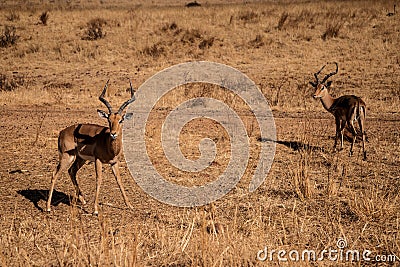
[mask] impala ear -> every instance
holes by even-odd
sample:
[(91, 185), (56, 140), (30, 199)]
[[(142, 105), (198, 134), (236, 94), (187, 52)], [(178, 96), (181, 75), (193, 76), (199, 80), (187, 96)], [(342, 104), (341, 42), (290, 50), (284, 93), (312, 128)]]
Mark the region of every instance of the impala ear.
[(310, 84), (314, 87), (316, 87), (317, 84), (310, 81), (309, 84)]
[(97, 110), (98, 114), (101, 118), (105, 118), (108, 119), (109, 117), (109, 115), (105, 112), (101, 110)]
[(332, 82), (333, 81), (328, 81), (326, 85), (327, 89), (328, 88), (331, 86)]
[(129, 120), (133, 117), (133, 113), (126, 113), (123, 115), (123, 119), (125, 120)]

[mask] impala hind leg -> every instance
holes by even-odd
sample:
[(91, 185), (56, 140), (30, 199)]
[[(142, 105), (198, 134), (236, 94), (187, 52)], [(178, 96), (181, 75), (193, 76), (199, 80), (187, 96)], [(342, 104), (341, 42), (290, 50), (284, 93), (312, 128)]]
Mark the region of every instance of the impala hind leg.
[(79, 170), (86, 162), (87, 161), (79, 157), (76, 157), (75, 161), (69, 169), (68, 172), (71, 178), (71, 179), (76, 191), (76, 196), (78, 199), (82, 204), (86, 204), (86, 202), (82, 194), (76, 179), (76, 174)]
[(344, 146), (344, 130), (346, 123), (347, 122), (343, 120), (341, 121), (340, 130), (340, 139), (341, 137), (340, 142), (341, 140), (340, 150), (343, 150)]
[(116, 179), (117, 183), (119, 187), (123, 197), (126, 205), (127, 205), (132, 211), (133, 207), (129, 201), (124, 189), (120, 175), (119, 168), (119, 163), (117, 162), (111, 165), (112, 171)]
[(60, 155), (60, 157), (59, 162), (54, 173), (53, 174), (51, 182), (51, 186), (49, 192), (46, 209), (49, 213), (51, 210), (51, 203), (53, 192), (55, 185), (57, 179), (60, 174), (68, 168), (75, 159), (75, 156), (67, 153), (64, 153)]
[(353, 121), (353, 120), (349, 122), (351, 123), (348, 123), (349, 129), (353, 136), (350, 150), (349, 155), (350, 156), (354, 155), (353, 154), (353, 148), (356, 140), (357, 134), (357, 133), (354, 126)]
[[(362, 140), (363, 156), (363, 160), (366, 160), (367, 158), (367, 154), (365, 146), (366, 137), (365, 126), (365, 114), (364, 112), (360, 112), (360, 115), (358, 119), (358, 123), (360, 128), (360, 130), (362, 134)], [(365, 107), (364, 108), (365, 110)]]

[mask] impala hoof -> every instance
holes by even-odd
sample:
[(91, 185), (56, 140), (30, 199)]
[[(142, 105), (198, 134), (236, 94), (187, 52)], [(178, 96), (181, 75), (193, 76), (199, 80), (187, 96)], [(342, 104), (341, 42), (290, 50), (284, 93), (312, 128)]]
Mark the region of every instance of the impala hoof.
[(81, 194), (79, 197), (78, 195), (78, 200), (82, 205), (86, 205), (86, 202), (83, 196)]

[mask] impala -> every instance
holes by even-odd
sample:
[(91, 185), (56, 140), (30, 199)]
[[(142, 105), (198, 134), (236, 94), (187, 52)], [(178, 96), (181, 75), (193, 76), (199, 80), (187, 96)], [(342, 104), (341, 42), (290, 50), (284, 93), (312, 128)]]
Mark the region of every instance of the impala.
[(345, 95), (338, 98), (334, 98), (329, 94), (328, 90), (332, 82), (327, 80), (332, 76), (338, 73), (338, 65), (335, 61), (336, 70), (328, 74), (320, 82), (318, 76), (325, 67), (325, 65), (317, 72), (314, 75), (316, 81), (310, 83), (316, 90), (313, 96), (315, 98), (319, 98), (323, 106), (326, 110), (334, 115), (336, 126), (336, 132), (334, 146), (334, 150), (336, 150), (337, 140), (340, 136), (341, 145), (340, 149), (343, 149), (343, 132), (346, 125), (352, 135), (352, 141), (349, 155), (353, 155), (353, 147), (356, 140), (357, 134), (354, 124), (357, 120), (362, 136), (363, 159), (366, 160), (365, 139), (365, 129), (366, 109), (366, 105), (360, 97), (353, 95)]
[(108, 109), (108, 113), (101, 110), (97, 110), (99, 116), (108, 120), (108, 127), (92, 124), (78, 124), (70, 126), (61, 131), (58, 138), (58, 142), (59, 162), (52, 178), (51, 185), (47, 202), (47, 211), (51, 211), (51, 201), (55, 183), (59, 175), (69, 167), (68, 172), (76, 191), (76, 195), (78, 199), (82, 204), (87, 204), (77, 183), (76, 174), (81, 167), (88, 161), (95, 162), (96, 180), (96, 187), (94, 207), (94, 214), (98, 215), (98, 200), (102, 178), (102, 164), (110, 164), (126, 205), (131, 209), (133, 208), (126, 195), (121, 179), (119, 171), (119, 157), (122, 152), (122, 125), (124, 121), (132, 117), (132, 113), (128, 113), (122, 114), (126, 107), (135, 100), (134, 90), (130, 81), (130, 86), (131, 98), (122, 104), (116, 113), (114, 112), (109, 102), (104, 98), (108, 85), (108, 80), (99, 98), (99, 99)]

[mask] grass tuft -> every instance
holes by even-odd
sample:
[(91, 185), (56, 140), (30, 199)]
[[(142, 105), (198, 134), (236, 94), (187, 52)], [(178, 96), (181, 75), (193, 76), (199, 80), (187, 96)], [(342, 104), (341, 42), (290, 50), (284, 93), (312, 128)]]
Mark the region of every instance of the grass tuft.
[(47, 25), (47, 24), (49, 17), (49, 12), (47, 11), (44, 12), (43, 11), (39, 17), (39, 19), (42, 25)]
[(81, 38), (84, 40), (91, 40), (91, 41), (100, 39), (104, 38), (106, 34), (104, 31), (103, 26), (107, 25), (107, 21), (105, 19), (99, 18), (94, 18), (87, 23), (87, 29), (84, 36)]
[(283, 12), (280, 17), (279, 22), (278, 20), (278, 24), (276, 28), (279, 30), (283, 30), (282, 29), (289, 16), (289, 15), (287, 12)]
[(18, 41), (19, 37), (16, 33), (16, 29), (14, 26), (10, 26), (6, 25), (3, 32), (0, 36), (0, 47), (7, 47), (16, 45), (17, 41)]
[(335, 38), (339, 36), (339, 32), (343, 25), (342, 23), (334, 23), (336, 24), (332, 24), (328, 25), (325, 31), (322, 35), (321, 37), (324, 41), (331, 38)]

